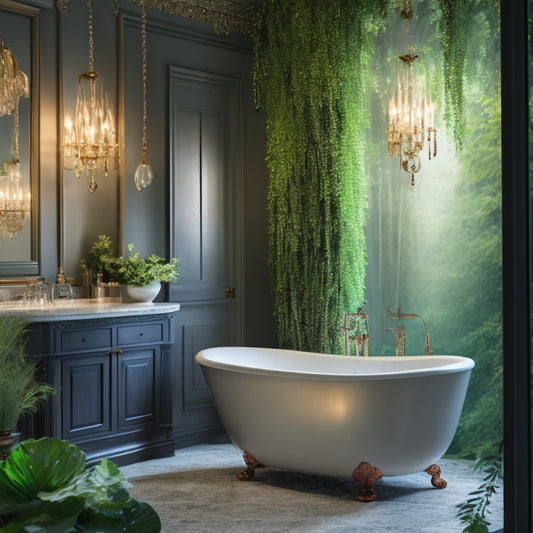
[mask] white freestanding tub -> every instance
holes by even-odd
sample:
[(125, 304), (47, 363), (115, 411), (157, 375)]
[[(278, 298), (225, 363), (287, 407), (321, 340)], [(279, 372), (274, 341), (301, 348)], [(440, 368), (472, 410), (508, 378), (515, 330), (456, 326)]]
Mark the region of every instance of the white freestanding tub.
[(232, 442), (243, 451), (248, 469), (239, 476), (244, 480), (253, 477), (255, 468), (263, 465), (300, 472), (347, 478), (354, 477), (365, 487), (360, 496), (361, 501), (371, 501), (375, 496), (373, 482), (383, 476), (403, 475), (425, 470), (433, 476), (433, 484), (442, 489), (446, 481), (439, 479), (440, 469), (434, 464), (448, 449), (457, 428), (474, 362), (470, 359), (457, 356), (361, 357), (316, 354), (286, 350), (242, 347), (218, 347), (204, 350), (196, 354), (196, 360), (201, 366), (223, 425)]

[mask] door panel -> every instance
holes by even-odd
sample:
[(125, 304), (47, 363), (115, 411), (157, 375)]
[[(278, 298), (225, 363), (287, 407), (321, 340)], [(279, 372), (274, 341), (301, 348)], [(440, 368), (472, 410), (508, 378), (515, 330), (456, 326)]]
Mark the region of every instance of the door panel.
[(110, 374), (110, 357), (104, 353), (103, 355), (92, 354), (82, 357), (74, 357), (70, 359), (65, 359), (62, 363), (62, 392), (63, 396), (62, 403), (63, 407), (62, 412), (63, 425), (62, 430), (62, 438), (69, 440), (84, 435), (111, 431)]
[(181, 303), (181, 308), (176, 317), (177, 376), (183, 392), (175, 396), (174, 410), (175, 439), (180, 442), (180, 433), (191, 437), (219, 426), (207, 386), (194, 357), (199, 350), (212, 346), (241, 344), (240, 244), (241, 192), (241, 174), (240, 163), (242, 156), (240, 129), (240, 83), (238, 79), (171, 66), (170, 75), (170, 93), (171, 255), (180, 258), (181, 274), (179, 280), (170, 286), (170, 300)]
[(119, 357), (118, 368), (118, 392), (119, 396), (118, 423), (119, 427), (141, 424), (145, 424), (153, 420), (157, 410), (155, 393), (156, 385), (155, 361), (158, 348), (149, 348), (142, 350), (137, 350), (130, 352), (126, 352)]
[[(191, 358), (184, 359), (184, 375), (189, 377), (184, 384), (184, 409), (185, 411), (212, 405), (210, 394), (200, 366)], [(204, 348), (223, 345), (226, 337), (225, 328), (219, 324), (207, 323), (203, 325), (183, 325), (183, 344), (185, 348), (185, 352), (189, 354), (195, 354)]]

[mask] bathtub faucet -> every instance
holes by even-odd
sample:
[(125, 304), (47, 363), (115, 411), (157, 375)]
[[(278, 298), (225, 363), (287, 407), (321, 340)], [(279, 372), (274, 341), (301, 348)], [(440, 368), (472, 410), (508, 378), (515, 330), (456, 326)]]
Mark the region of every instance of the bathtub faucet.
[(389, 305), (387, 313), (390, 318), (397, 320), (401, 320), (413, 318), (417, 317), (421, 320), (424, 328), (425, 336), (425, 355), (431, 355), (433, 352), (430, 345), (430, 336), (428, 332), (426, 324), (424, 320), (421, 315), (412, 313), (402, 313), (400, 307), (397, 308), (397, 311), (393, 311)]
[(345, 345), (345, 355), (352, 355), (352, 350), (351, 348), (352, 342), (355, 346), (355, 356), (369, 356), (369, 345), (370, 339), (368, 323), (369, 317), (363, 307), (359, 307), (357, 313), (346, 313), (344, 317), (344, 322), (341, 328), (341, 332), (344, 333)]
[(406, 339), (405, 328), (403, 325), (399, 325), (396, 329), (391, 328), (387, 328), (383, 331), (391, 331), (395, 337), (396, 343), (396, 356), (399, 357), (405, 356), (406, 350)]

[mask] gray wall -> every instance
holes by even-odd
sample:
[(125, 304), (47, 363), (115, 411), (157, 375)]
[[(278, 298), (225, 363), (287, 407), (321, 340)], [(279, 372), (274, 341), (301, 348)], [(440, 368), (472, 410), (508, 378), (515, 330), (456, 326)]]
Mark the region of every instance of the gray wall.
[[(214, 33), (209, 25), (182, 18), (148, 10), (148, 158), (156, 178), (148, 189), (138, 192), (133, 184), (133, 175), (141, 156), (140, 8), (125, 1), (121, 2), (122, 15), (114, 16), (110, 0), (94, 0), (94, 69), (103, 75), (108, 98), (116, 113), (116, 122), (122, 148), (120, 172), (104, 181), (93, 196), (87, 190), (87, 184), (76, 180), (71, 171), (63, 171), (58, 139), (62, 137), (63, 114), (73, 116), (76, 98), (78, 75), (88, 69), (88, 42), (86, 2), (71, 0), (65, 13), (43, 8), (41, 15), (41, 148), (41, 233), (42, 275), (52, 281), (61, 262), (67, 276), (77, 277), (80, 262), (99, 233), (109, 233), (123, 251), (127, 242), (133, 242), (141, 253), (156, 253), (168, 257), (169, 242), (168, 125), (168, 63), (238, 77), (242, 87), (242, 122), (244, 139), (243, 188), (237, 200), (242, 202), (243, 243), (241, 260), (243, 276), (243, 327), (245, 344), (270, 346), (275, 344), (271, 296), (267, 266), (268, 240), (266, 203), (267, 173), (265, 161), (265, 116), (254, 109), (251, 72), (252, 59), (251, 40), (241, 35), (222, 36)], [(138, 82), (131, 83), (132, 74), (123, 77), (126, 70), (138, 68)]]

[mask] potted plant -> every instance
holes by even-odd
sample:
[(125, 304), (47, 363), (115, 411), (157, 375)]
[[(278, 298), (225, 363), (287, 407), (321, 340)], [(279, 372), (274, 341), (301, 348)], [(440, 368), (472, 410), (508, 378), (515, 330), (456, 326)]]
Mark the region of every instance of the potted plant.
[(38, 440), (31, 439), (23, 441), (5, 461), (0, 461), (0, 531), (7, 533), (37, 531), (50, 533), (99, 532), (158, 533), (161, 529), (161, 521), (156, 511), (149, 504), (135, 500), (127, 490), (131, 485), (113, 462), (105, 458), (97, 465), (87, 466), (85, 453), (74, 444), (60, 439), (44, 437)]
[(37, 361), (31, 359), (25, 352), (25, 336), (26, 324), (12, 317), (5, 316), (0, 318), (0, 459), (7, 457), (17, 440), (16, 427), (18, 422), (23, 415), (36, 412), (41, 403), (50, 395), (55, 392), (51, 386), (36, 382), (35, 377)]
[(106, 268), (107, 263), (101, 259), (103, 258), (115, 256), (115, 247), (109, 235), (98, 235), (98, 240), (93, 243), (88, 253), (86, 264), (91, 274), (91, 279), (96, 278), (97, 274), (102, 273), (102, 280), (105, 282), (109, 281), (111, 273)]
[(120, 256), (121, 257), (103, 256), (101, 259), (112, 280), (127, 286), (127, 292), (129, 297), (136, 301), (149, 302), (155, 298), (160, 290), (161, 282), (170, 282), (176, 280), (179, 275), (178, 259), (173, 258), (169, 261), (155, 254), (145, 257), (138, 252), (134, 252), (134, 245), (130, 243), (128, 246), (128, 257)]

